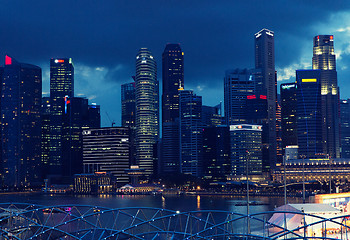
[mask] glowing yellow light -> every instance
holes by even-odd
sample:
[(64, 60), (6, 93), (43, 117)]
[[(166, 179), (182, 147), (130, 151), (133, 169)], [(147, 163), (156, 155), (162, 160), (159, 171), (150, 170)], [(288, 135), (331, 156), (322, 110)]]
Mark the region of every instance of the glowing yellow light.
[(302, 79), (302, 82), (317, 82), (317, 79)]

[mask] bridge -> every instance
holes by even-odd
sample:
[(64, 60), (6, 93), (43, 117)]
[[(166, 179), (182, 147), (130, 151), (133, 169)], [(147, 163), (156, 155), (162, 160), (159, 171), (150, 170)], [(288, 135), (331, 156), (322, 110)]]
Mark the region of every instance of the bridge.
[[(238, 213), (215, 210), (209, 210), (182, 212), (156, 208), (135, 208), (131, 207), (114, 209), (99, 206), (75, 205), (46, 206), (22, 203), (0, 203), (0, 239), (36, 239), (40, 240), (49, 239), (82, 239), (86, 240), (109, 239), (243, 239), (346, 239), (350, 238), (350, 226), (347, 222), (350, 216), (341, 215), (331, 218), (326, 218), (298, 212), (264, 212), (247, 215)], [(307, 217), (313, 217), (317, 220), (310, 224), (303, 224), (290, 228), (268, 221), (274, 213), (283, 213), (285, 222), (293, 216), (300, 215), (303, 220)], [(310, 236), (310, 229), (317, 226), (321, 229), (322, 237)]]

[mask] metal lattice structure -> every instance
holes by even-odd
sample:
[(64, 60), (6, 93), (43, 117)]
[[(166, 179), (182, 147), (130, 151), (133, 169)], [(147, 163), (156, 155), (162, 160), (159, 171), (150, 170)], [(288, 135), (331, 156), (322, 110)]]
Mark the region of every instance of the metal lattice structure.
[[(247, 215), (232, 212), (211, 210), (182, 212), (156, 208), (120, 208), (114, 209), (96, 206), (76, 205), (46, 206), (19, 203), (13, 204), (3, 202), (0, 206), (0, 239), (90, 239), (209, 239), (303, 239), (307, 238), (328, 239), (349, 239), (350, 235), (349, 227), (347, 223), (349, 216), (339, 216), (332, 218), (326, 218), (298, 212), (266, 212)], [(314, 219), (313, 224), (304, 224), (292, 229), (277, 225), (268, 221), (273, 213), (292, 214), (297, 214)], [(314, 226), (320, 226), (322, 231), (322, 237), (310, 237), (308, 231)], [(327, 225), (335, 224), (340, 231), (329, 235)]]

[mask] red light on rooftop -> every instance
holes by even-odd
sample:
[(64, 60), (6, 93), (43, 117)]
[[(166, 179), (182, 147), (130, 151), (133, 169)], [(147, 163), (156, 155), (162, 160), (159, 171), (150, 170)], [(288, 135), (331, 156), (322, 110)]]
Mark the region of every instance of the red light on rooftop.
[(247, 95), (247, 99), (256, 99), (256, 95)]
[(5, 65), (11, 65), (12, 63), (12, 58), (6, 55), (5, 58)]
[(330, 37), (331, 41), (333, 39), (333, 35), (331, 35)]
[(319, 40), (319, 36), (317, 36), (318, 41)]
[(265, 95), (260, 95), (260, 99), (267, 99), (267, 96)]
[(65, 62), (63, 61), (65, 60), (59, 60), (56, 62), (61, 63)]

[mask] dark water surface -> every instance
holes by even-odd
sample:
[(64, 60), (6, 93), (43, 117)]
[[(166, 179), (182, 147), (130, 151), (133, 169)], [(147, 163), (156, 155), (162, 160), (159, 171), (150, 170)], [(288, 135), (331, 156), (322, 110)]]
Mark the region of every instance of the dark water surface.
[[(74, 196), (66, 195), (47, 195), (39, 193), (17, 194), (0, 194), (0, 203), (30, 203), (49, 206), (56, 205), (84, 205), (101, 206), (111, 208), (140, 207), (148, 207), (169, 209), (183, 212), (186, 211), (209, 210), (222, 210), (240, 213), (246, 213), (246, 207), (244, 204), (246, 200), (244, 197), (230, 196), (172, 196), (150, 195), (78, 195)], [(281, 197), (251, 197), (250, 200), (256, 202), (263, 203), (263, 205), (258, 205), (250, 206), (250, 213), (264, 212), (273, 210), (275, 208), (284, 204), (284, 199)], [(298, 198), (288, 198), (288, 203), (300, 203), (302, 199)]]

